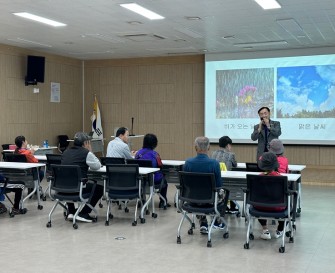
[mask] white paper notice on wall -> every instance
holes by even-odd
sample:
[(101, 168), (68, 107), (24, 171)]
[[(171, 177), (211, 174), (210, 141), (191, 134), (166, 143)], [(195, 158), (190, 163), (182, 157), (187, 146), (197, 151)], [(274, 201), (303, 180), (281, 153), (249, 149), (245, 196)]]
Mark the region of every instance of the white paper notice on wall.
[(59, 103), (60, 101), (60, 83), (51, 82), (51, 93), (50, 102), (54, 102)]
[(39, 93), (39, 88), (33, 88), (33, 93)]

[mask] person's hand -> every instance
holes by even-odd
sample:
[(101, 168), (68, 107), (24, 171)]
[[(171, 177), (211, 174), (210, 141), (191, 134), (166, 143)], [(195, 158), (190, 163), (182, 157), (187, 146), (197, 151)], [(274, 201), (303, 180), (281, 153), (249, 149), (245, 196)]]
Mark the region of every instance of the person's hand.
[(262, 128), (263, 120), (260, 120), (260, 122), (258, 128), (258, 133), (260, 133)]
[(132, 156), (135, 157), (137, 152), (136, 150), (132, 150), (131, 153)]
[(270, 122), (269, 118), (264, 117), (262, 120), (263, 124), (267, 126), (268, 127), (270, 127)]
[(88, 149), (91, 153), (92, 151), (91, 145), (90, 141), (85, 141), (84, 144), (84, 148)]

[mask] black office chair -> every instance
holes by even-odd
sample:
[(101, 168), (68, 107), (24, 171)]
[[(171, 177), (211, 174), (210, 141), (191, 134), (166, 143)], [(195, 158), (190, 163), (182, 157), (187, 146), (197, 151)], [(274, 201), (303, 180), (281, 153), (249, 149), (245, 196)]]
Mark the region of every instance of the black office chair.
[(61, 154), (62, 153), (68, 148), (69, 144), (69, 137), (66, 135), (59, 135), (57, 136), (58, 140), (58, 146), (57, 144), (58, 150)]
[[(60, 165), (61, 163), (61, 155), (59, 154), (46, 154), (47, 161), (46, 166), (46, 171), (48, 176), (47, 177), (47, 181), (49, 182), (50, 177), (53, 175), (51, 166), (52, 164), (56, 164)], [(46, 194), (49, 190), (49, 184), (48, 186), (45, 190), (42, 197), (43, 201), (46, 201)]]
[(6, 161), (9, 162), (16, 162), (27, 163), (27, 160), (25, 155), (21, 154), (16, 154), (10, 153), (12, 154), (7, 154), (6, 157)]
[(259, 168), (257, 163), (252, 163), (248, 162), (247, 164), (246, 162), (246, 171), (249, 172), (260, 172), (263, 171)]
[[(140, 168), (141, 167), (152, 168), (152, 162), (151, 160), (139, 159), (126, 159), (127, 164), (138, 164)], [(159, 185), (154, 184), (154, 190), (159, 196), (163, 201), (163, 209), (166, 210), (167, 208), (167, 202), (165, 198), (160, 194), (160, 192), (164, 184), (164, 177)], [(155, 218), (158, 216), (153, 212), (153, 217)], [(148, 212), (147, 213), (148, 215)]]
[[(281, 245), (278, 252), (285, 253), (285, 235), (289, 237), (289, 242), (294, 243), (294, 230), (292, 226), (291, 215), (292, 212), (291, 207), (291, 195), (296, 194), (294, 190), (289, 190), (287, 178), (286, 176), (276, 176), (254, 175), (247, 174), (247, 188), (245, 192), (246, 207), (245, 210), (248, 218), (248, 225), (246, 237), (246, 242), (244, 245), (244, 249), (249, 249), (249, 240), (254, 240), (253, 229), (253, 223), (254, 219), (284, 220), (284, 227)], [(272, 208), (276, 208), (279, 207), (286, 207), (286, 210), (282, 211), (271, 211)], [(265, 211), (257, 209), (257, 207), (265, 207), (269, 210)], [(289, 231), (285, 233), (287, 222), (289, 226)]]
[[(58, 204), (67, 212), (63, 214), (67, 219), (68, 214), (66, 202), (73, 203), (78, 202), (79, 206), (73, 218), (73, 228), (76, 229), (78, 228), (76, 221), (77, 216), (85, 205), (89, 206), (96, 215), (97, 215), (96, 209), (88, 203), (91, 195), (95, 188), (94, 186), (91, 192), (85, 193), (83, 191), (84, 186), (89, 180), (86, 178), (82, 178), (81, 170), (79, 166), (75, 165), (59, 165), (51, 164), (52, 174), (54, 175), (50, 178), (50, 182), (49, 194), (52, 200), (56, 201), (49, 214), (49, 220), (45, 227), (49, 228), (52, 226), (51, 221), (51, 217), (54, 211)], [(93, 222), (97, 222), (97, 217), (93, 218)]]
[[(136, 203), (135, 210), (134, 220), (132, 223), (133, 227), (137, 225), (137, 216), (138, 202), (141, 201), (141, 195), (142, 191), (140, 178), (139, 175), (139, 165), (132, 165), (114, 164), (110, 165), (106, 165), (107, 178), (104, 187), (104, 191), (106, 196), (107, 202), (107, 215), (105, 225), (108, 226), (109, 224), (109, 219), (114, 217), (111, 213), (111, 207), (112, 201), (121, 201), (127, 202), (136, 199)], [(127, 213), (130, 210), (126, 210)]]
[(101, 164), (104, 166), (106, 166), (108, 164), (126, 164), (125, 158), (108, 157), (100, 157)]
[[(16, 192), (17, 190), (21, 189), (21, 196), (20, 201), (21, 199), (21, 206), (22, 204), (22, 191), (24, 188), (24, 184), (19, 182), (15, 182), (11, 183), (8, 178), (0, 174), (0, 195), (4, 194), (3, 195), (7, 198), (1, 202), (5, 207), (9, 213), (9, 215), (12, 219), (15, 215), (12, 211), (12, 207), (14, 207), (14, 203), (8, 195), (8, 193), (12, 192)], [(27, 211), (27, 209), (22, 209), (21, 207), (20, 212), (21, 214), (25, 214)]]
[[(177, 187), (178, 209), (180, 209), (182, 213), (182, 218), (178, 227), (177, 236), (177, 244), (181, 244), (181, 238), (180, 233), (182, 225), (185, 219), (189, 221), (191, 226), (187, 233), (192, 236), (195, 226), (194, 219), (194, 215), (203, 215), (213, 217), (208, 233), (207, 247), (212, 247), (211, 237), (211, 233), (214, 223), (217, 218), (222, 217), (225, 226), (224, 231), (223, 238), (228, 238), (229, 236), (228, 224), (223, 218), (227, 206), (227, 202), (229, 198), (229, 191), (223, 188), (216, 188), (215, 181), (215, 177), (213, 173), (200, 173), (179, 171), (180, 179), (180, 186)], [(218, 196), (220, 189), (225, 190), (225, 197), (223, 202), (218, 203)], [(192, 214), (192, 219), (187, 214)]]

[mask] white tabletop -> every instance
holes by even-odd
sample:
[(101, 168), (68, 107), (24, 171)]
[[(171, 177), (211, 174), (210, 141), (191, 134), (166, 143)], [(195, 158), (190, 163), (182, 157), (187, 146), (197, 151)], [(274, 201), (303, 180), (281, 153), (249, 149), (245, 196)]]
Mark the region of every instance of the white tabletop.
[[(57, 146), (48, 146), (50, 147), (45, 148), (47, 147), (39, 147), (36, 149), (34, 148), (35, 151), (42, 150), (48, 150), (57, 149)], [(3, 152), (13, 152), (16, 150), (5, 149), (7, 150), (3, 150)]]
[[(225, 178), (229, 178), (246, 179), (247, 174), (255, 175), (259, 175), (261, 172), (253, 172), (235, 171), (221, 171), (221, 177)], [(290, 174), (283, 173), (280, 175), (287, 176), (289, 181), (297, 181), (301, 176), (301, 174), (294, 174), (288, 173)]]
[[(139, 174), (145, 175), (148, 174), (160, 171), (160, 168), (151, 168), (143, 167), (139, 167)], [(89, 172), (99, 172), (106, 173), (106, 166), (102, 166), (99, 170), (95, 170), (89, 169)]]
[[(307, 165), (297, 165), (289, 164), (288, 167), (289, 171), (293, 171), (300, 172), (307, 167), (305, 166)], [(237, 163), (237, 168), (244, 168), (245, 170), (246, 166), (246, 163)]]
[(34, 157), (40, 161), (47, 161), (47, 159), (46, 155), (34, 155)]
[(175, 166), (181, 166), (185, 164), (185, 161), (179, 160), (162, 160), (162, 164), (164, 165)]
[(32, 168), (41, 167), (45, 166), (47, 164), (41, 163), (31, 163), (13, 162), (0, 162), (0, 168), (13, 169), (28, 169)]
[[(129, 138), (135, 138), (144, 137), (144, 135), (129, 135)], [(111, 138), (115, 138), (117, 136), (111, 136)]]

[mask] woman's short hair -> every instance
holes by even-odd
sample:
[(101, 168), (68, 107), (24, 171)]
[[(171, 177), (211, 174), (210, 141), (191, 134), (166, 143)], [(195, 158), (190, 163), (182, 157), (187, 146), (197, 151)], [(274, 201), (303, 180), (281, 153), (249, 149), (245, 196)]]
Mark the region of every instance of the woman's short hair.
[(145, 135), (143, 141), (143, 148), (146, 148), (154, 150), (157, 146), (158, 142), (157, 138), (155, 134), (153, 134), (149, 133)]
[(15, 143), (18, 148), (22, 148), (22, 145), (26, 140), (24, 136), (17, 136), (15, 139)]
[(219, 147), (225, 148), (228, 144), (231, 144), (232, 146), (232, 141), (230, 137), (226, 136), (224, 136), (220, 138), (219, 141)]

